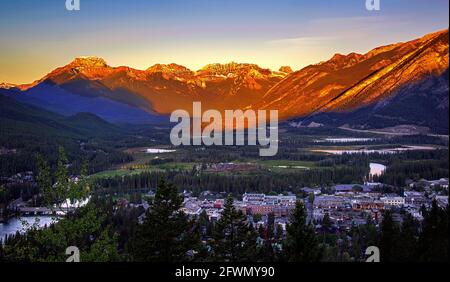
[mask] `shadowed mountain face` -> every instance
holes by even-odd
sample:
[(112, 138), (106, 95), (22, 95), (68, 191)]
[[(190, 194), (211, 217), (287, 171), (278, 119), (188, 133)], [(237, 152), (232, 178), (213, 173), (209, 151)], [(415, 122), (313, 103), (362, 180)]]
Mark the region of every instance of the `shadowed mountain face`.
[[(17, 99), (64, 114), (73, 114), (77, 112), (91, 112), (111, 121), (126, 121), (134, 122), (154, 118), (155, 114), (166, 115), (177, 109), (192, 110), (192, 101), (201, 101), (204, 109), (212, 108), (222, 111), (228, 109), (278, 109), (281, 119), (300, 119), (340, 126), (344, 124), (359, 128), (370, 128), (403, 124), (418, 124), (443, 132), (448, 132), (448, 102), (448, 30), (430, 34), (416, 40), (376, 48), (366, 54), (335, 55), (328, 61), (306, 67), (294, 73), (287, 65), (276, 72), (251, 64), (210, 64), (197, 71), (175, 64), (164, 65), (158, 64), (144, 70), (138, 70), (127, 67), (111, 67), (102, 59), (94, 57), (82, 57), (61, 68), (56, 69), (40, 80), (28, 85), (14, 86), (6, 84), (0, 87), (12, 91)], [(430, 114), (417, 114), (425, 112)]]
[[(8, 92), (6, 96), (13, 97), (18, 101), (26, 103), (54, 112), (64, 115), (74, 115), (81, 112), (91, 113), (111, 122), (124, 123), (146, 123), (162, 121), (168, 119), (161, 116), (157, 116), (148, 111), (140, 108), (128, 101), (124, 103), (117, 99), (112, 99), (108, 96), (104, 95), (100, 92), (92, 91), (93, 96), (81, 95), (82, 91), (71, 91), (64, 88), (66, 87), (59, 87), (49, 81), (45, 81), (23, 92), (12, 94)], [(146, 105), (146, 101), (142, 100), (143, 105)], [(105, 92), (108, 94), (116, 94), (112, 92)]]
[(441, 76), (448, 68), (448, 31), (431, 34), (419, 39), (405, 43), (401, 43), (377, 48), (364, 55), (353, 53), (345, 56), (337, 54), (329, 61), (307, 67), (290, 75), (266, 93), (262, 102), (256, 105), (257, 108), (279, 109), (281, 117), (288, 118), (306, 116), (316, 113), (327, 112), (348, 113), (373, 104), (388, 103), (408, 85), (420, 87), (421, 82), (426, 83), (429, 78)]
[(448, 102), (449, 84), (449, 75), (448, 70), (439, 76), (428, 76), (415, 83), (407, 84), (396, 90), (395, 94), (390, 97), (349, 112), (320, 112), (301, 118), (294, 120), (294, 125), (324, 124), (337, 127), (346, 126), (356, 129), (361, 129), (386, 128), (401, 125), (413, 125), (427, 127), (434, 133), (448, 134), (449, 124), (448, 114), (449, 114)]
[(0, 127), (5, 138), (12, 137), (28, 138), (31, 136), (46, 136), (54, 138), (60, 138), (58, 137), (81, 139), (88, 136), (93, 137), (108, 137), (116, 134), (120, 134), (124, 131), (115, 125), (109, 123), (90, 113), (81, 113), (68, 117), (62, 116), (31, 105), (19, 102), (14, 99), (0, 95)]

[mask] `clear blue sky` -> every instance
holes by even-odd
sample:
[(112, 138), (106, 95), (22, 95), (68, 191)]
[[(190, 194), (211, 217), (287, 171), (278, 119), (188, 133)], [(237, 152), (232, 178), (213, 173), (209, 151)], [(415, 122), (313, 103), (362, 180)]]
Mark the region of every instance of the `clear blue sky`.
[(365, 52), (380, 45), (409, 40), (437, 30), (449, 28), (448, 0), (381, 0), (381, 11), (368, 12), (365, 8), (365, 0), (313, 0), (309, 1), (293, 0), (81, 0), (81, 11), (73, 12), (65, 10), (65, 0), (2, 0), (0, 4), (0, 82), (25, 83), (38, 79), (56, 67), (66, 64), (76, 56), (92, 55), (103, 57), (111, 66), (126, 65), (143, 70), (156, 63), (180, 63), (195, 70), (208, 63), (233, 61), (256, 63), (262, 66), (277, 69), (283, 65), (289, 65), (296, 69), (330, 58), (334, 53)]

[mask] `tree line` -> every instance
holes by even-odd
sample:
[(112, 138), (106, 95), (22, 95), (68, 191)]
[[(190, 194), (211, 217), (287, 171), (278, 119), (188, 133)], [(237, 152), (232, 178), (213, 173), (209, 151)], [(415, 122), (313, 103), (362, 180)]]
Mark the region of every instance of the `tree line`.
[(98, 179), (94, 186), (106, 191), (117, 193), (131, 192), (138, 189), (155, 189), (160, 178), (166, 178), (169, 182), (173, 183), (182, 190), (188, 190), (192, 191), (196, 194), (205, 191), (233, 193), (239, 195), (248, 192), (259, 192), (263, 193), (292, 191), (307, 186), (314, 186), (321, 185), (330, 186), (336, 183), (360, 183), (363, 177), (367, 175), (368, 171), (366, 167), (357, 166), (353, 167), (341, 166), (334, 167), (324, 167), (296, 172), (276, 173), (271, 172), (254, 174), (225, 174), (193, 171), (175, 170), (168, 170), (164, 172), (154, 171), (148, 171), (129, 175)]
[(448, 262), (448, 207), (442, 210), (434, 201), (430, 210), (424, 212), (424, 219), (421, 223), (407, 215), (401, 225), (394, 221), (391, 213), (387, 210), (383, 215), (383, 220), (378, 227), (369, 217), (367, 224), (353, 227), (348, 233), (333, 232), (329, 221), (324, 217), (321, 229), (316, 230), (307, 217), (307, 213), (302, 202), (297, 203), (285, 230), (275, 225), (273, 215), (269, 216), (267, 224), (258, 228), (254, 227), (243, 213), (235, 208), (232, 196), (227, 197), (222, 215), (218, 221), (211, 221), (204, 212), (199, 217), (190, 218), (181, 211), (182, 199), (176, 186), (160, 179), (155, 196), (140, 222), (138, 217), (144, 211), (136, 208), (117, 207), (110, 196), (94, 196), (89, 205), (80, 209), (46, 229), (31, 228), (26, 234), (16, 234), (5, 239), (4, 244), (0, 249), (0, 261), (64, 261), (66, 246), (76, 246), (80, 248), (82, 261), (124, 261), (157, 262), (211, 261), (224, 262), (310, 262), (365, 261), (364, 251), (369, 246), (379, 246), (381, 253), (381, 260), (385, 262)]

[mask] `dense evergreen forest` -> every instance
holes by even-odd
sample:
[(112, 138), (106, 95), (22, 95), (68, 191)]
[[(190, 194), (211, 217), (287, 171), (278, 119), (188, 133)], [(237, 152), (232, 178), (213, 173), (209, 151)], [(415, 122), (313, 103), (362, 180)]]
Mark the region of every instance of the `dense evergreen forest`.
[(365, 166), (352, 168), (346, 167), (341, 168), (315, 169), (309, 170), (299, 173), (273, 173), (249, 175), (230, 175), (207, 173), (201, 173), (175, 170), (164, 172), (145, 172), (122, 177), (122, 176), (98, 180), (97, 186), (107, 191), (122, 192), (128, 192), (141, 189), (154, 189), (159, 179), (166, 178), (182, 190), (187, 190), (192, 191), (197, 194), (203, 191), (234, 193), (239, 195), (250, 191), (263, 193), (278, 192), (276, 193), (289, 192), (294, 192), (306, 186), (310, 186), (325, 185), (330, 186), (336, 183), (358, 183), (367, 173), (367, 168)]

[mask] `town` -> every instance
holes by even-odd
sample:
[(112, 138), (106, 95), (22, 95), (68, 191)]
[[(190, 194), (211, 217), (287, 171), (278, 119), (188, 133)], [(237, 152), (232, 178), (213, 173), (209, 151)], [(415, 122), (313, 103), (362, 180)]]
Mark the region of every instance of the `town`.
[[(440, 208), (445, 209), (448, 204), (448, 178), (428, 181), (424, 179), (409, 184), (409, 190), (400, 195), (391, 193), (383, 193), (383, 183), (344, 184), (331, 187), (313, 188), (305, 187), (301, 189), (301, 195), (295, 195), (291, 193), (270, 195), (255, 193), (246, 193), (234, 201), (235, 208), (247, 216), (247, 220), (257, 229), (261, 227), (267, 227), (269, 216), (273, 215), (275, 226), (280, 227), (284, 233), (289, 222), (289, 216), (294, 209), (297, 201), (303, 202), (308, 213), (308, 221), (315, 226), (316, 230), (321, 230), (325, 217), (332, 231), (349, 231), (352, 226), (365, 225), (369, 219), (378, 224), (383, 220), (382, 213), (386, 209), (392, 211), (394, 221), (401, 224), (405, 215), (409, 214), (420, 222), (423, 218), (422, 213), (431, 207), (432, 201), (435, 200)], [(184, 191), (182, 195), (184, 199), (182, 210), (185, 214), (191, 217), (199, 217), (202, 213), (206, 214), (210, 221), (216, 222), (220, 219), (226, 197), (225, 193), (217, 193), (205, 191), (196, 197), (192, 196), (192, 192)], [(131, 202), (123, 198), (117, 202), (118, 207), (143, 207), (145, 211), (150, 207), (146, 199), (151, 199), (155, 194), (153, 190), (143, 196), (140, 203)], [(140, 218), (141, 223), (145, 216), (144, 212)]]
[[(422, 214), (423, 210), (429, 209), (434, 199), (443, 210), (448, 204), (448, 177), (436, 180), (429, 180), (409, 181), (408, 189), (399, 194), (384, 192), (386, 185), (378, 182), (365, 182), (361, 184), (341, 184), (330, 187), (301, 188), (299, 194), (288, 193), (280, 194), (245, 193), (239, 197), (235, 198), (234, 204), (237, 210), (241, 211), (256, 228), (267, 225), (268, 216), (272, 214), (275, 219), (275, 224), (285, 230), (290, 214), (295, 207), (296, 201), (303, 201), (308, 213), (308, 220), (319, 230), (325, 217), (331, 222), (334, 230), (348, 231), (352, 226), (365, 224), (369, 218), (375, 222), (382, 222), (382, 211), (387, 210), (393, 211), (394, 220), (401, 224), (404, 215), (409, 214), (419, 221), (423, 219)], [(212, 222), (219, 221), (227, 193), (204, 191), (194, 197), (192, 192), (186, 190), (181, 194), (184, 198), (182, 212), (191, 217), (198, 217), (204, 212)], [(0, 221), (6, 221), (5, 212), (14, 215), (35, 216), (52, 214), (54, 211), (46, 207), (40, 207), (36, 201), (36, 196), (30, 197), (23, 194), (18, 198), (5, 207), (0, 206)], [(142, 207), (146, 211), (149, 207), (148, 200), (155, 196), (155, 189), (151, 189), (136, 200), (131, 202), (129, 198), (118, 198), (117, 207)], [(31, 189), (36, 187), (32, 171), (15, 174), (10, 177), (5, 177), (1, 180), (8, 185), (28, 185)], [(230, 166), (234, 169), (238, 168), (244, 171), (253, 167), (247, 164), (232, 165), (226, 164), (216, 164), (207, 169), (226, 171)], [(78, 176), (70, 176), (70, 182), (78, 182)]]

